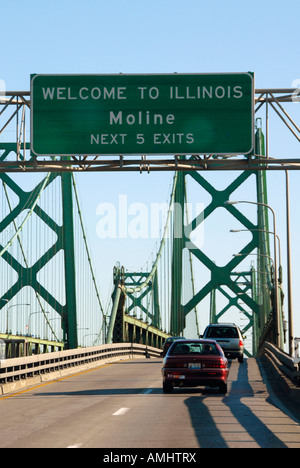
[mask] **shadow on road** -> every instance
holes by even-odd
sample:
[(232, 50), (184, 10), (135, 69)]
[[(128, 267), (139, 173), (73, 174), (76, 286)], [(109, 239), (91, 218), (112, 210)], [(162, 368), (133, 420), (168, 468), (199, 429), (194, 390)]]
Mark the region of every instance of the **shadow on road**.
[[(194, 396), (188, 398), (184, 401), (189, 410), (191, 421), (200, 447), (205, 448), (229, 448), (233, 443), (245, 447), (250, 445), (265, 448), (287, 448), (287, 445), (276, 436), (250, 408), (247, 403), (249, 398), (259, 397), (258, 392), (254, 393), (248, 377), (248, 364), (246, 360), (239, 368), (237, 380), (233, 382), (228, 395), (216, 398), (212, 401), (211, 396)], [(274, 420), (274, 426), (279, 421)]]

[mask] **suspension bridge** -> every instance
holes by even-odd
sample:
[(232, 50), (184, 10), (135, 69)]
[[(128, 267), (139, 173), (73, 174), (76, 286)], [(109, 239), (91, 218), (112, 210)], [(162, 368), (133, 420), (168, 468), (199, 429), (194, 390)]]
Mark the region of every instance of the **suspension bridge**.
[[(0, 228), (1, 237), (0, 250), (1, 287), (0, 292), (0, 338), (6, 342), (8, 356), (108, 343), (133, 342), (147, 343), (160, 347), (168, 336), (200, 336), (200, 323), (226, 321), (227, 314), (234, 310), (244, 318), (243, 334), (248, 336), (246, 354), (254, 357), (260, 347), (266, 340), (283, 348), (285, 319), (282, 286), (282, 268), (277, 252), (274, 210), (268, 205), (267, 188), (267, 170), (298, 170), (299, 161), (295, 160), (276, 160), (268, 157), (260, 118), (256, 119), (255, 148), (251, 156), (238, 158), (220, 155), (176, 156), (163, 159), (127, 159), (123, 157), (108, 160), (86, 157), (37, 158), (31, 154), (26, 125), (31, 105), (30, 92), (6, 92), (6, 96), (1, 98), (0, 153), (1, 203)], [(125, 265), (117, 265), (112, 273), (113, 279), (112, 301), (104, 309), (81, 210), (76, 183), (80, 171), (130, 171), (174, 170), (173, 185), (165, 214), (161, 240), (152, 264), (147, 271), (129, 272)], [(201, 245), (201, 236), (204, 224), (216, 219), (221, 209), (238, 223), (239, 227), (251, 234), (251, 239), (237, 252), (232, 252), (227, 264), (221, 265), (207, 254)], [(272, 106), (299, 141), (299, 128), (283, 108), (284, 102), (291, 102), (294, 90), (257, 90), (255, 101), (258, 111), (262, 105)], [(235, 190), (250, 183), (257, 199), (238, 202), (256, 204), (256, 221), (250, 220), (234, 201)], [(233, 171), (234, 179), (228, 186), (220, 190), (207, 180), (206, 173), (217, 170)], [(189, 187), (192, 182), (198, 200), (202, 200), (204, 192), (211, 199), (197, 214), (189, 212)], [(16, 132), (15, 142), (4, 142), (3, 138), (11, 127)], [(249, 258), (249, 270), (239, 268)], [(203, 301), (207, 301), (208, 316), (203, 313)], [(28, 173), (32, 173), (30, 189), (28, 182)]]
[[(38, 155), (34, 153), (28, 124), (36, 105), (32, 90), (0, 93), (0, 357), (1, 447), (8, 447), (149, 447), (237, 447), (300, 447), (298, 402), (299, 358), (294, 351), (299, 341), (294, 337), (291, 280), (291, 248), (287, 231), (287, 272), (283, 272), (281, 244), (277, 231), (276, 207), (270, 205), (268, 198), (268, 174), (272, 171), (284, 171), (286, 176), (286, 221), (289, 230), (289, 172), (300, 170), (300, 158), (271, 158), (269, 148), (269, 112), (273, 112), (292, 138), (300, 142), (300, 128), (287, 111), (288, 104), (299, 100), (299, 89), (255, 89), (248, 104), (253, 105), (253, 148), (247, 153), (226, 154), (222, 150), (192, 154), (140, 155)], [(107, 172), (112, 179), (115, 172), (153, 173), (157, 171), (173, 171), (168, 201), (157, 207), (156, 218), (161, 220), (159, 239), (146, 266), (131, 271), (126, 264), (116, 263), (111, 273), (112, 285), (109, 301), (104, 302), (95, 263), (78, 189), (78, 179), (84, 173)], [(198, 396), (191, 390), (178, 390), (175, 395), (164, 395), (161, 386), (161, 348), (169, 336), (200, 337), (207, 323), (238, 322), (245, 337), (245, 363), (230, 362), (229, 391), (224, 398), (207, 387)], [(53, 87), (46, 91), (46, 98), (74, 102), (79, 97), (85, 102), (89, 91), (93, 101), (101, 97), (123, 100), (126, 88), (89, 88)], [(166, 114), (149, 112), (130, 114), (127, 108), (110, 114), (113, 124), (132, 126), (152, 117), (155, 125), (174, 125), (179, 106)], [(200, 88), (181, 88), (173, 85), (168, 99), (191, 102), (202, 96)], [(260, 357), (262, 353), (269, 367), (276, 370), (276, 385), (284, 389), (284, 405), (270, 387)], [(194, 141), (194, 133), (155, 134), (155, 143), (162, 144), (162, 136), (170, 146), (173, 140), (188, 145)], [(215, 100), (241, 96), (241, 87), (215, 87)], [(101, 136), (94, 133), (90, 143), (117, 144), (119, 134)], [(222, 172), (230, 175), (220, 187), (211, 175)], [(161, 90), (152, 83), (149, 93), (150, 102), (155, 101)], [(230, 127), (220, 136), (240, 136), (240, 131), (231, 132)], [(145, 134), (137, 133), (137, 144), (142, 144)], [(43, 136), (46, 127), (37, 122)], [(238, 241), (226, 243), (226, 235)], [(125, 135), (120, 129), (121, 139), (125, 143)], [(79, 133), (74, 140), (82, 144)], [(52, 135), (60, 132), (60, 123)], [(212, 234), (205, 238), (206, 229)], [(206, 88), (206, 96), (213, 92)]]

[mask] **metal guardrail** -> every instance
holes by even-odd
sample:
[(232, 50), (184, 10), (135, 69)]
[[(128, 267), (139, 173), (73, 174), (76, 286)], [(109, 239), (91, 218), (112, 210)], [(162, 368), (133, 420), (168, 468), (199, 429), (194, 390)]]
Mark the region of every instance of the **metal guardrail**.
[(276, 370), (276, 371), (281, 373), (290, 379), (291, 379), (294, 384), (299, 385), (300, 383), (300, 373), (299, 366), (296, 359), (288, 355), (288, 354), (281, 350), (271, 343), (265, 342), (260, 354), (263, 355)]
[(0, 395), (41, 382), (49, 381), (86, 369), (91, 369), (100, 365), (114, 361), (142, 357), (160, 357), (161, 353), (160, 349), (133, 343), (122, 343), (118, 344), (110, 344), (93, 347), (61, 351), (19, 358), (6, 359), (0, 361)]

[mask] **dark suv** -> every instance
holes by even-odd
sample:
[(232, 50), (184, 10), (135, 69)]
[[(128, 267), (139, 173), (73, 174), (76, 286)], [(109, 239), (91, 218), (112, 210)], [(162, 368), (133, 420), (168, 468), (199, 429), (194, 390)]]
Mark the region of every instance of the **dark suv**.
[(218, 323), (216, 324), (210, 324), (205, 330), (203, 337), (205, 339), (212, 339), (216, 341), (222, 348), (226, 357), (233, 358), (234, 360), (236, 357), (241, 364), (244, 360), (243, 354), (244, 352), (244, 348), (243, 337), (239, 327), (234, 324), (230, 323)]
[(179, 340), (186, 339), (183, 337), (171, 337), (167, 338), (163, 346), (163, 350), (161, 354), (161, 355), (163, 358), (166, 354), (168, 350), (173, 343), (174, 341)]

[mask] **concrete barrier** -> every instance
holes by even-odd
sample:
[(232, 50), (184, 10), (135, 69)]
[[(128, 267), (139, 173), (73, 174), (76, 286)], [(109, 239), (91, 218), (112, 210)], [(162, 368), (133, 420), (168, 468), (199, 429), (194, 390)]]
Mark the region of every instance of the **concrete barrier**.
[(266, 372), (269, 381), (273, 387), (285, 394), (285, 396), (294, 401), (300, 403), (299, 369), (297, 364), (295, 364), (294, 359), (274, 345), (266, 342), (260, 351), (259, 358)]

